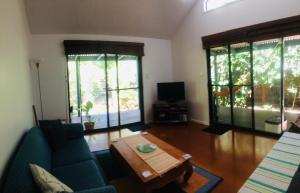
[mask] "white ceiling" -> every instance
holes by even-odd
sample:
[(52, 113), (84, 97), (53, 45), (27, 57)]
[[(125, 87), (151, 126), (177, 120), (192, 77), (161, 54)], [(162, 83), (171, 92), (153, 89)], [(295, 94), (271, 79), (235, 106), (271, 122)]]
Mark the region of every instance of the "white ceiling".
[(162, 38), (168, 39), (174, 34), (177, 28), (194, 5), (199, 0), (25, 0), (25, 4), (29, 21), (31, 32), (34, 34), (97, 34), (120, 35)]

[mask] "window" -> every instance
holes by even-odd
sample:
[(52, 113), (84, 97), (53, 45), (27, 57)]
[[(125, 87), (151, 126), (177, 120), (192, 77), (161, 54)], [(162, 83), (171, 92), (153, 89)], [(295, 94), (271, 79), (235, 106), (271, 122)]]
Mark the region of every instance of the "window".
[(207, 49), (208, 71), (208, 82), (210, 113), (210, 124), (259, 131), (280, 134), (292, 125), (290, 124), (300, 117), (300, 26), (300, 16), (291, 17), (245, 27), (203, 37), (203, 48)]
[[(280, 113), (281, 100), (284, 96), (281, 97), (281, 61), (282, 63), (281, 56), (282, 43), (281, 39), (272, 39), (269, 40), (253, 42), (253, 75), (254, 97), (255, 128), (260, 131), (269, 131), (269, 127), (265, 123), (270, 119), (274, 117), (280, 117)], [(277, 132), (272, 130), (270, 130), (270, 132)]]
[(85, 128), (88, 132), (92, 129), (110, 129), (130, 126), (134, 124), (143, 124), (144, 120), (142, 78), (142, 72), (141, 65), (143, 53), (143, 43), (91, 41), (79, 41), (67, 40), (64, 42), (66, 55), (68, 60), (68, 74), (69, 108), (69, 118), (72, 123), (84, 123)]
[(213, 124), (220, 124), (234, 126), (238, 128), (248, 128), (260, 131), (279, 134), (283, 131), (290, 127), (290, 123), (295, 121), (300, 116), (300, 35), (292, 36), (266, 40), (233, 44), (221, 47), (209, 48), (209, 77), (210, 83), (209, 87), (211, 99), (210, 106), (212, 114), (211, 120)]
[[(140, 89), (138, 73), (139, 69), (137, 56), (127, 55), (103, 54), (96, 55), (68, 55), (69, 93), (71, 112), (70, 112), (72, 123), (83, 123), (88, 121), (89, 116), (95, 124), (95, 128), (98, 129), (114, 127), (141, 122), (140, 93)], [(93, 108), (87, 113), (84, 106), (89, 102), (93, 104)]]
[(204, 10), (205, 12), (221, 7), (225, 5), (233, 2), (237, 1), (239, 0), (204, 0)]

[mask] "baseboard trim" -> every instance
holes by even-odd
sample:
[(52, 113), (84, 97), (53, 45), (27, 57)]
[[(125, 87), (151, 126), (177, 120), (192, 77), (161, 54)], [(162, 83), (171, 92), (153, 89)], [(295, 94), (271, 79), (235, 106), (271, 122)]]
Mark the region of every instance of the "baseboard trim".
[(194, 123), (202, 124), (208, 126), (209, 126), (209, 122), (204, 121), (196, 119), (190, 119), (191, 122), (196, 122)]

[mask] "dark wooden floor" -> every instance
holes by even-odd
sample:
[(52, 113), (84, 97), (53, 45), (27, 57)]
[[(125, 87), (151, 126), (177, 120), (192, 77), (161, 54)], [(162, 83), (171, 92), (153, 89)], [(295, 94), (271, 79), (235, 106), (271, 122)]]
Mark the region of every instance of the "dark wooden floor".
[[(186, 126), (154, 126), (146, 131), (149, 132), (193, 156), (192, 161), (199, 166), (223, 178), (223, 182), (212, 192), (217, 193), (236, 193), (239, 189), (261, 161), (270, 150), (277, 140), (276, 138), (242, 131), (230, 131), (220, 136), (201, 131), (206, 126), (194, 123), (190, 123)], [(123, 130), (106, 133), (97, 134), (86, 137), (92, 151), (107, 149), (111, 140), (135, 134), (126, 129), (121, 129)]]

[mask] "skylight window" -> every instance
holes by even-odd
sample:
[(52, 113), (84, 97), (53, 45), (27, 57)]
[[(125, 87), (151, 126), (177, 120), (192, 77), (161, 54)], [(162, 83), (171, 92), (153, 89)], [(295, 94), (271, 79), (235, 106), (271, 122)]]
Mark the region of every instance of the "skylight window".
[(225, 5), (233, 2), (237, 1), (239, 0), (204, 0), (204, 10), (205, 12), (221, 7)]

